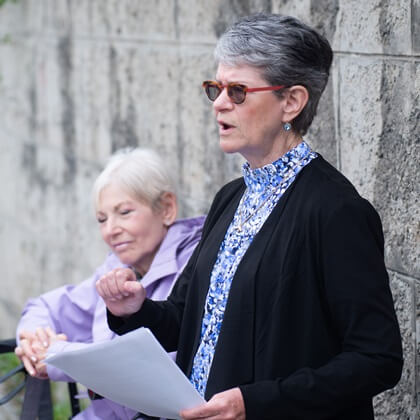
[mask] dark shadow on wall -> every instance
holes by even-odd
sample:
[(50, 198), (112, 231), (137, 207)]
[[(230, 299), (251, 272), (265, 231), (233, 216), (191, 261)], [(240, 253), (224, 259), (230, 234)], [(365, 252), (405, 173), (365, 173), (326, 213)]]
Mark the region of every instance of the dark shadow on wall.
[(311, 23), (315, 29), (316, 29), (332, 43), (335, 34), (336, 28), (336, 20), (339, 9), (339, 0), (312, 0), (310, 6)]
[[(109, 70), (110, 92), (111, 125), (111, 143), (112, 152), (124, 147), (135, 147), (140, 143), (137, 134), (137, 122), (136, 109), (133, 101), (131, 97), (127, 97), (127, 106), (123, 115), (121, 108), (122, 89), (118, 78), (119, 72), (118, 70), (121, 66), (118, 60), (117, 53), (114, 47), (110, 45), (109, 54)], [(129, 74), (128, 81), (132, 79)]]
[(60, 69), (60, 76), (62, 107), (62, 117), (61, 121), (63, 132), (63, 141), (64, 139), (63, 149), (65, 166), (63, 176), (63, 181), (66, 186), (74, 181), (77, 168), (76, 148), (75, 125), (75, 121), (74, 96), (72, 80), (73, 66), (73, 42), (71, 36), (64, 36), (59, 40), (58, 47), (58, 58)]
[(219, 37), (226, 29), (229, 26), (241, 17), (260, 12), (265, 12), (270, 13), (272, 10), (272, 0), (233, 0), (228, 2), (222, 2), (219, 8), (218, 15), (214, 26), (214, 30), (217, 37)]

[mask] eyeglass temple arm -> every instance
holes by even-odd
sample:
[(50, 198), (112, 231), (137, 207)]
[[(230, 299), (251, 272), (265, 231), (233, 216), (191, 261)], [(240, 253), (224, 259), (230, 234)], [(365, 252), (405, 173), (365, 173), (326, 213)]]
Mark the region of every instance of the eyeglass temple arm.
[(279, 90), (284, 88), (286, 86), (282, 85), (276, 85), (278, 86), (273, 86), (254, 88), (246, 88), (246, 91), (249, 92), (266, 91)]

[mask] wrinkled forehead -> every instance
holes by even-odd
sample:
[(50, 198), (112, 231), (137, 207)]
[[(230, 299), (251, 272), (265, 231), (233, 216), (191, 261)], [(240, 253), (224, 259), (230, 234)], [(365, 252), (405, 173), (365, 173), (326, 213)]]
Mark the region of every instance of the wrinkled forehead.
[(245, 84), (266, 82), (262, 74), (262, 69), (246, 64), (230, 65), (223, 63), (219, 63), (217, 68), (216, 75), (216, 80), (223, 83), (241, 83)]

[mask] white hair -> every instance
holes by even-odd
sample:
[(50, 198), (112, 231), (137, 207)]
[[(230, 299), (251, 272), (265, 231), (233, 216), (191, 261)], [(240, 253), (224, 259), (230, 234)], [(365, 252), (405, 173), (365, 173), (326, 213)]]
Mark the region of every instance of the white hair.
[(110, 157), (105, 167), (96, 180), (93, 187), (93, 197), (95, 208), (98, 206), (100, 195), (103, 189), (112, 183), (120, 187), (134, 198), (155, 208), (159, 208), (160, 198), (164, 192), (169, 192), (176, 195), (176, 190), (174, 182), (174, 177), (168, 169), (168, 164), (167, 166), (157, 153), (149, 149), (139, 148), (125, 148), (117, 151)]

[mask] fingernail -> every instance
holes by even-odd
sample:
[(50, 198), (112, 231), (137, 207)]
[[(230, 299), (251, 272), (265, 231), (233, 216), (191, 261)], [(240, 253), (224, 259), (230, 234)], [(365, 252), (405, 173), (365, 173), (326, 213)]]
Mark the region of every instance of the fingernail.
[(48, 344), (45, 340), (43, 343), (44, 347), (48, 347)]
[(31, 360), (34, 362), (38, 361), (37, 360), (35, 356), (31, 356)]

